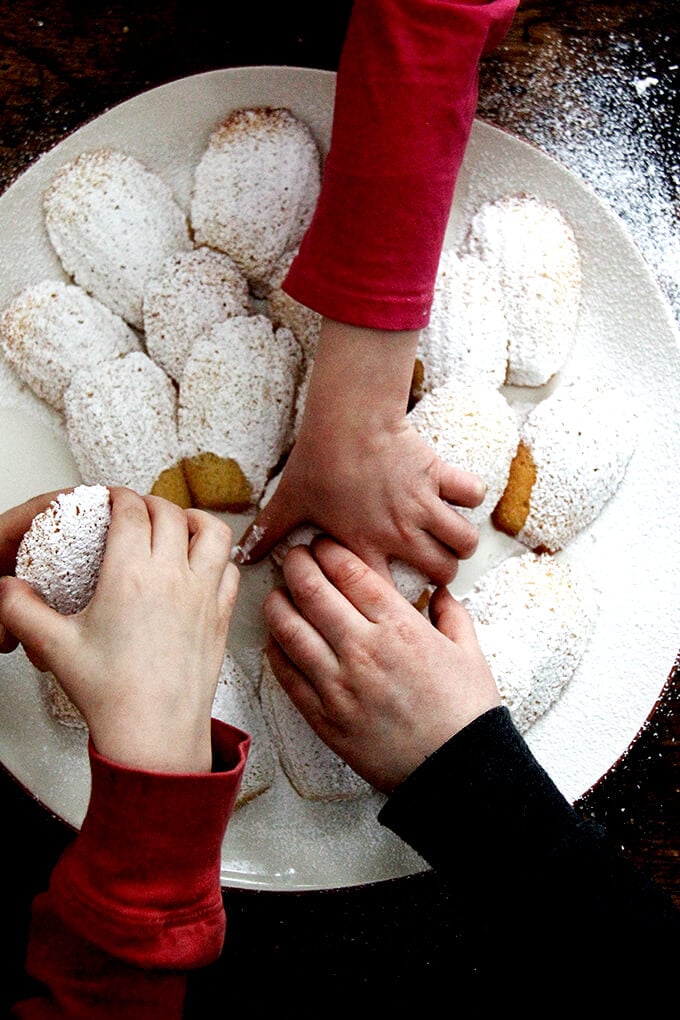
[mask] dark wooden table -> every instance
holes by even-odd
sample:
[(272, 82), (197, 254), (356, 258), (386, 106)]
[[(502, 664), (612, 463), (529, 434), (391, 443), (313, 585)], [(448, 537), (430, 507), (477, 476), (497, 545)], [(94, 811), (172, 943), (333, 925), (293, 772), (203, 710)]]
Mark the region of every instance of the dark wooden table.
[[(522, 3), (507, 41), (481, 68), (479, 115), (533, 142), (579, 173), (627, 223), (680, 321), (680, 277), (677, 252), (679, 57), (678, 3), (661, 0), (633, 3), (566, 0)], [(0, 6), (0, 190), (6, 189), (31, 162), (82, 123), (135, 94), (174, 79), (215, 68), (242, 65), (279, 64), (336, 69), (349, 3), (261, 3), (235, 16), (232, 3), (214, 7), (204, 0), (132, 3), (55, 0), (49, 3), (1, 1)], [(403, 967), (421, 966), (426, 977), (432, 951), (423, 933), (423, 917), (435, 932), (440, 891), (430, 874), (362, 889), (310, 894), (228, 891), (230, 986), (242, 989), (250, 1006), (276, 1002), (278, 980), (314, 968), (322, 983), (333, 978), (355, 985), (358, 994)], [(680, 776), (680, 671), (676, 669), (667, 682), (657, 708), (624, 759), (578, 803), (582, 810), (606, 826), (612, 838), (680, 904), (680, 831), (678, 803)], [(50, 868), (73, 834), (38, 805), (6, 774), (0, 774), (3, 861), (2, 896), (4, 927), (13, 943), (3, 957), (2, 1006), (13, 999), (19, 987), (30, 899), (46, 883)], [(205, 984), (222, 980), (218, 967)]]

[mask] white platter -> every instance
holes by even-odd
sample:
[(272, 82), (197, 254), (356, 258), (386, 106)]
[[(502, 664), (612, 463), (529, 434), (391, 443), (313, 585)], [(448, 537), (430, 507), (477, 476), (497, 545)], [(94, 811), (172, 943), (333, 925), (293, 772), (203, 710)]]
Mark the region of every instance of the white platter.
[[(583, 259), (585, 288), (576, 349), (561, 378), (585, 377), (624, 387), (639, 407), (639, 442), (622, 487), (594, 525), (561, 553), (589, 572), (601, 606), (597, 631), (578, 672), (560, 700), (527, 734), (529, 744), (570, 801), (582, 795), (619, 759), (644, 725), (672, 668), (680, 640), (680, 606), (676, 592), (680, 563), (680, 533), (674, 517), (680, 494), (680, 349), (673, 315), (633, 241), (620, 222), (577, 177), (533, 147), (487, 124), (476, 122), (458, 186), (447, 242), (459, 241), (468, 218), (483, 200), (526, 191), (559, 206), (574, 228)], [(135, 155), (170, 183), (179, 202), (188, 209), (193, 169), (213, 128), (233, 108), (255, 105), (286, 106), (309, 124), (324, 151), (329, 141), (335, 77), (329, 72), (290, 68), (254, 67), (211, 72), (174, 82), (136, 97), (87, 124), (38, 160), (0, 198), (0, 307), (22, 288), (48, 276), (63, 275), (42, 225), (40, 196), (58, 167), (86, 148), (107, 144)], [(222, 880), (225, 886), (277, 890), (327, 889), (383, 881), (424, 870), (425, 864), (374, 820), (382, 799), (377, 796), (344, 806), (312, 804), (296, 796), (281, 773), (271, 790), (235, 813), (223, 847)], [(79, 828), (87, 805), (89, 782), (84, 735), (55, 723), (46, 712), (35, 675), (20, 650), (0, 660), (0, 761), (30, 793), (66, 823)], [(0, 511), (36, 493), (79, 482), (79, 475), (64, 440), (60, 422), (0, 365)], [(259, 607), (271, 577), (269, 566), (244, 570), (241, 598), (232, 631), (234, 650), (248, 657), (264, 635)], [(464, 565), (452, 589), (461, 596), (477, 576), (514, 547), (487, 528), (475, 559)], [(250, 519), (231, 518), (237, 537)]]

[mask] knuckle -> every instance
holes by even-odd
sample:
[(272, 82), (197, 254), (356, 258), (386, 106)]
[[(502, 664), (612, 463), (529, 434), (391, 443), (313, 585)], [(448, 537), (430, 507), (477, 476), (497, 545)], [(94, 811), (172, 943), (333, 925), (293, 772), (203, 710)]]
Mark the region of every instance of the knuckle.
[(476, 526), (463, 518), (464, 525), (461, 531), (461, 535), (458, 550), (460, 558), (466, 559), (471, 557), (477, 550), (479, 543), (479, 532)]
[(339, 586), (350, 589), (363, 584), (370, 575), (370, 571), (367, 565), (356, 557), (344, 556), (339, 561), (336, 569), (335, 578)]

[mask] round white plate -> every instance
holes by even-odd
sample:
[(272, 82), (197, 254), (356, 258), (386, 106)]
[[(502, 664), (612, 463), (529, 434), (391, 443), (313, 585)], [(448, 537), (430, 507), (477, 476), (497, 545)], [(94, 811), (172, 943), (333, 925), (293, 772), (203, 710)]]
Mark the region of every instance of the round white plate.
[[(573, 225), (582, 255), (585, 285), (576, 349), (560, 378), (584, 377), (624, 387), (638, 406), (640, 432), (637, 447), (621, 488), (593, 526), (561, 553), (589, 572), (601, 606), (596, 633), (578, 671), (559, 701), (526, 735), (533, 750), (570, 801), (587, 791), (625, 751), (647, 719), (674, 664), (680, 631), (680, 606), (676, 593), (680, 564), (680, 532), (674, 518), (680, 495), (680, 350), (673, 315), (631, 238), (616, 218), (579, 179), (533, 147), (487, 124), (476, 122), (458, 186), (447, 242), (458, 243), (470, 216), (483, 200), (524, 191), (557, 205)], [(120, 105), (75, 132), (29, 168), (0, 199), (0, 308), (23, 287), (49, 276), (64, 276), (43, 228), (40, 196), (58, 167), (86, 148), (108, 144), (133, 154), (168, 181), (180, 203), (188, 209), (193, 170), (212, 130), (231, 109), (256, 105), (285, 106), (308, 123), (325, 152), (329, 141), (335, 77), (331, 72), (279, 67), (256, 67), (207, 72), (157, 88)], [(327, 889), (382, 881), (424, 870), (425, 864), (376, 822), (380, 796), (338, 806), (302, 801), (280, 773), (272, 789), (235, 813), (223, 847), (222, 881), (227, 886), (277, 890)], [(77, 829), (82, 821), (90, 789), (84, 735), (55, 723), (46, 712), (37, 678), (20, 650), (0, 660), (0, 758), (9, 772), (48, 809)], [(80, 481), (58, 420), (0, 364), (0, 511), (37, 493)], [(241, 597), (232, 631), (234, 651), (248, 657), (264, 636), (259, 605), (271, 578), (267, 565), (244, 570)], [(476, 557), (464, 565), (452, 589), (460, 596), (481, 572), (514, 549), (514, 544), (487, 528)], [(232, 519), (237, 537), (250, 519)]]

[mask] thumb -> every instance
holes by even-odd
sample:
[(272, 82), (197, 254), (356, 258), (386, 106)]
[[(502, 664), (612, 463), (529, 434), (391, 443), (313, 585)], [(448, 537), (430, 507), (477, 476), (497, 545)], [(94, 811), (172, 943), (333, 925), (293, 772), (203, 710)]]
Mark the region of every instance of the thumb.
[(286, 509), (287, 503), (278, 489), (267, 504), (263, 507), (235, 545), (233, 552), (234, 562), (239, 565), (252, 564), (262, 559), (295, 527), (302, 522)]
[(14, 577), (9, 576), (0, 578), (0, 651), (10, 651), (21, 642), (29, 659), (40, 671), (56, 671), (57, 648), (61, 649), (67, 627), (67, 618), (50, 608), (28, 583)]

